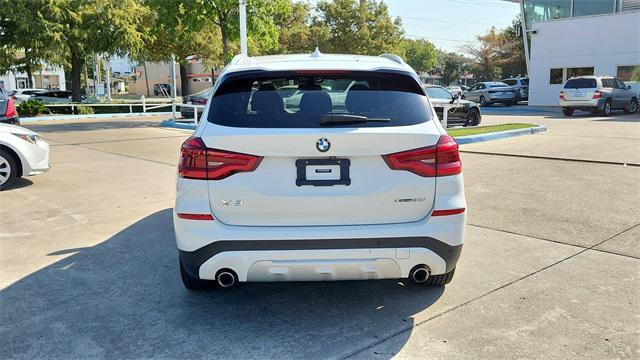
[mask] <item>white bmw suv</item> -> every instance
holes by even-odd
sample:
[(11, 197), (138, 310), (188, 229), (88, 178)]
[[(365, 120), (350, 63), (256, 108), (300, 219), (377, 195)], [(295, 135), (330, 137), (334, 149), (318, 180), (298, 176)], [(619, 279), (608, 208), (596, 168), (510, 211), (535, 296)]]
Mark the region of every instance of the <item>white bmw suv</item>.
[(463, 243), (466, 219), (462, 169), (457, 145), (441, 126), (415, 72), (396, 55), (366, 56), (320, 54), (317, 50), (314, 54), (253, 57), (238, 56), (222, 71), (195, 133), (182, 145), (178, 173), (174, 223), (183, 284), (193, 290), (212, 286), (229, 287), (239, 282), (310, 281), (411, 278), (417, 284), (444, 285), (451, 281)]

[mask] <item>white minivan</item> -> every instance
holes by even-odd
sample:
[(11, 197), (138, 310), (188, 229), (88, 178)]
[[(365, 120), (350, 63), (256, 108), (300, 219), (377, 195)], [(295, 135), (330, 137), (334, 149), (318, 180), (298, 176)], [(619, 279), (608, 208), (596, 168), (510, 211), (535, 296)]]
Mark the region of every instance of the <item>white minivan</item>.
[[(451, 282), (461, 250), (465, 233), (466, 210), (461, 163), (457, 144), (442, 127), (416, 73), (396, 55), (367, 56), (322, 54), (317, 51), (311, 54), (253, 57), (238, 56), (222, 71), (195, 133), (182, 145), (178, 171), (174, 224), (183, 283), (189, 289), (232, 286), (239, 282), (360, 280), (408, 278), (417, 284), (442, 285)], [(286, 101), (294, 93), (300, 95), (298, 100)], [(296, 86), (298, 91), (278, 91)]]

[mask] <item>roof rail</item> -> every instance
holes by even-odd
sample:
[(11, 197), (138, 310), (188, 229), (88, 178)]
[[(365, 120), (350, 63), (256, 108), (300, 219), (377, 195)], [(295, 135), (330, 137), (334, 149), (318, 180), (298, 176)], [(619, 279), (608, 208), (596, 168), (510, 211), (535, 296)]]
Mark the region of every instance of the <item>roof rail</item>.
[(389, 59), (395, 62), (400, 64), (404, 64), (404, 63), (403, 59), (399, 56), (395, 54), (387, 53), (385, 53), (378, 56), (381, 57)]

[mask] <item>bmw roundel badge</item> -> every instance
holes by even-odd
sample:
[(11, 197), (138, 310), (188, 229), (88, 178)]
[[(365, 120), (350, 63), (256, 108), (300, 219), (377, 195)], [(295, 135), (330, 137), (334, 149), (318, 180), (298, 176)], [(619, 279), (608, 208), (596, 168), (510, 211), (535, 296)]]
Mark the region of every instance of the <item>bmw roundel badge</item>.
[(325, 138), (321, 138), (317, 141), (316, 146), (319, 152), (326, 152), (330, 149), (331, 145), (328, 139)]

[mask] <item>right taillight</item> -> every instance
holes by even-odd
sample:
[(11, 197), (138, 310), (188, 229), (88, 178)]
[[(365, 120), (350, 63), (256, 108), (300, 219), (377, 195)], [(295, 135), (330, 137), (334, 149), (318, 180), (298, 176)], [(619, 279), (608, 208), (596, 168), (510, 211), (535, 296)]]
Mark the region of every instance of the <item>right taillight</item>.
[(409, 171), (424, 177), (435, 177), (455, 175), (462, 173), (462, 166), (458, 150), (458, 145), (452, 137), (448, 135), (442, 135), (436, 145), (432, 146), (395, 153), (382, 156), (389, 167), (394, 170), (402, 170)]
[(559, 95), (559, 99), (561, 100), (565, 100), (565, 96), (563, 91), (561, 91)]
[(13, 98), (9, 98), (8, 101), (6, 109), (5, 116), (7, 118), (12, 118), (16, 116), (15, 100)]
[(601, 91), (597, 90), (596, 90), (593, 95), (592, 99), (599, 99), (603, 96), (602, 95)]
[(212, 180), (220, 180), (239, 172), (247, 172), (254, 171), (258, 166), (263, 157), (214, 149), (208, 149), (200, 137), (191, 137), (184, 142), (181, 148), (181, 154), (178, 169), (178, 176), (189, 179)]

